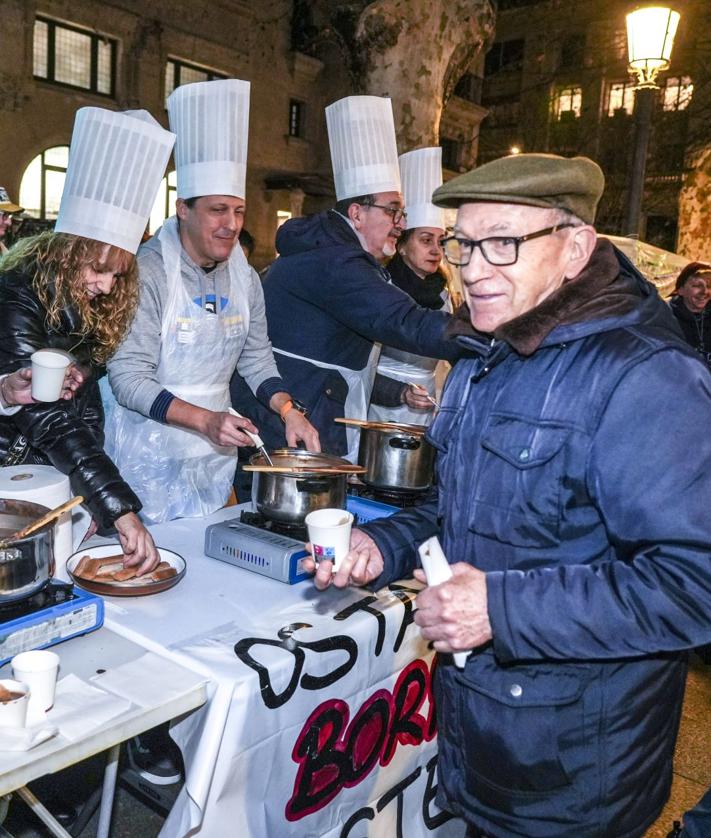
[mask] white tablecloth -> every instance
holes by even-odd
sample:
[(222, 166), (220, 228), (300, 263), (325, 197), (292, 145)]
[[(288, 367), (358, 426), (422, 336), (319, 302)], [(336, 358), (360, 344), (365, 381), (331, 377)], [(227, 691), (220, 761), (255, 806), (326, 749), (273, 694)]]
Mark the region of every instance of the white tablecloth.
[(291, 586), (204, 556), (205, 526), (238, 515), (234, 508), (223, 510), (206, 519), (186, 519), (152, 527), (157, 545), (176, 551), (187, 560), (187, 576), (175, 588), (154, 596), (128, 599), (106, 598), (106, 623), (115, 631), (170, 655), (179, 662), (210, 677), (214, 683), (208, 705), (179, 723), (172, 731), (185, 756), (187, 781), (160, 834), (173, 838), (188, 834), (221, 838), (228, 833), (253, 838), (399, 836), (462, 836), (463, 824), (440, 816), (432, 798), (436, 779), (436, 741), (432, 727), (429, 690), (432, 656), (409, 618), (417, 582), (404, 583), (374, 595), (364, 590), (318, 592), (309, 581)]

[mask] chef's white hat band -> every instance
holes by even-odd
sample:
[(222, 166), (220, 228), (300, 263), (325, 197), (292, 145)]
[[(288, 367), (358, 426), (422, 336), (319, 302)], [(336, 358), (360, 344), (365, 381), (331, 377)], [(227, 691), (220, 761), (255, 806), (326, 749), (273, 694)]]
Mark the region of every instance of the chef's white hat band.
[(91, 106), (77, 110), (70, 148), (68, 166), (55, 231), (85, 237), (116, 246), (133, 253), (137, 251), (175, 140), (174, 135), (160, 126), (146, 110), (117, 112)]
[(326, 117), (337, 200), (381, 192), (400, 191), (400, 174), (398, 165), (396, 141), (391, 102), (389, 98), (370, 96), (352, 96), (339, 100), (326, 108)]
[(414, 150), (401, 155), (399, 159), (404, 199), (407, 212), (407, 230), (419, 227), (431, 227), (446, 230), (444, 210), (433, 205), (431, 201), (433, 191), (442, 184), (441, 147), (437, 146)]
[(250, 82), (236, 79), (225, 79), (182, 85), (174, 90), (167, 102), (171, 129), (177, 134), (175, 154), (177, 175), (177, 198), (186, 199), (207, 195), (228, 195), (244, 198), (246, 194), (246, 173), (250, 93)]

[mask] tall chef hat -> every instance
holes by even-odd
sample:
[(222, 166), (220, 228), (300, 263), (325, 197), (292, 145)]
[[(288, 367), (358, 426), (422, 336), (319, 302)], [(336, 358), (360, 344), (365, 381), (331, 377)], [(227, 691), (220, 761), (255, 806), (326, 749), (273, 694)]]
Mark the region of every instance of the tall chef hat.
[(164, 129), (146, 110), (117, 112), (95, 107), (87, 107), (77, 110), (71, 142), (67, 171), (55, 231), (84, 237), (119, 247), (131, 253), (137, 251), (175, 140), (174, 134)]
[(246, 197), (246, 171), (250, 91), (250, 82), (236, 79), (225, 79), (181, 85), (172, 92), (167, 101), (171, 129), (176, 133), (177, 198), (187, 199), (207, 195), (228, 195), (242, 198)]
[(418, 149), (405, 153), (399, 159), (404, 199), (407, 212), (407, 229), (418, 227), (432, 227), (445, 230), (445, 219), (444, 210), (435, 206), (431, 201), (433, 191), (442, 185), (441, 146)]
[(350, 96), (336, 102), (326, 108), (326, 119), (337, 200), (381, 192), (400, 191), (401, 185), (391, 101), (389, 98), (373, 96)]

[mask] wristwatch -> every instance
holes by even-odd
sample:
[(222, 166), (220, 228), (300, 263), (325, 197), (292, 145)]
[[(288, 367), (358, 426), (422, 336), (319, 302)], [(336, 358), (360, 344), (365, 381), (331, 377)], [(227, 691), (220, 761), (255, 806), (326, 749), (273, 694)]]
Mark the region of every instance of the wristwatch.
[(296, 410), (304, 416), (306, 416), (308, 412), (307, 407), (297, 400), (292, 398), (283, 405), (280, 411), (280, 416), (282, 421), (286, 422), (286, 415), (292, 408)]

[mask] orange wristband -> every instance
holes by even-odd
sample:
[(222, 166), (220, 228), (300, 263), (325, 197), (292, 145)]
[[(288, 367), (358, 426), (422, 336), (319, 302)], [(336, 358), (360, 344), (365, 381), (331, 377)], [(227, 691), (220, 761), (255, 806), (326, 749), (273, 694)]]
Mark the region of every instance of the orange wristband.
[(289, 410), (293, 409), (293, 404), (292, 400), (287, 400), (281, 408), (279, 412), (280, 417), (283, 422), (285, 422), (285, 417)]

